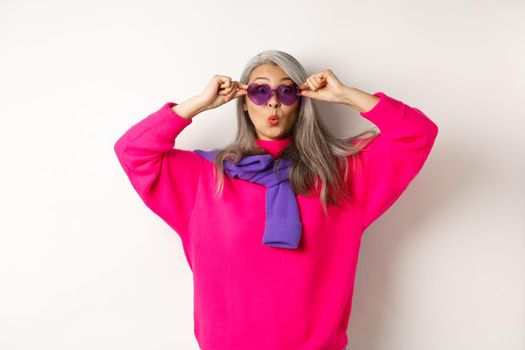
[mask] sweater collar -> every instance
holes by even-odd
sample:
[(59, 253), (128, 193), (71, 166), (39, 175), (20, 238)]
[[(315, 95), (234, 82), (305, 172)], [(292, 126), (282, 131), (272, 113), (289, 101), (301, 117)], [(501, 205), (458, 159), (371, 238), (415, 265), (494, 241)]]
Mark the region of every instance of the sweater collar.
[(292, 142), (292, 135), (289, 135), (285, 137), (280, 139), (270, 140), (264, 140), (257, 137), (256, 136), (256, 141), (259, 146), (265, 150), (275, 158)]

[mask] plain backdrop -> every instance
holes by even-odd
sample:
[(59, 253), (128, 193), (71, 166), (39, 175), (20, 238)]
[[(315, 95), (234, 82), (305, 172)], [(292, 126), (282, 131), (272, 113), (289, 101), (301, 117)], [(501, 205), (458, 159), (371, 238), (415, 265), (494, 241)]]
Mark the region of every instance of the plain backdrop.
[[(112, 147), (127, 129), (169, 101), (180, 102), (201, 92), (215, 73), (238, 79), (247, 60), (262, 50), (277, 49), (290, 53), (300, 61), (310, 75), (329, 67), (344, 84), (372, 93), (380, 91), (420, 109), (438, 125), (440, 132), (426, 165), (401, 198), (365, 232), (360, 253), (352, 314), (348, 329), (350, 350), (386, 350), (525, 349), (525, 139), (524, 1), (517, 1), (228, 1), (1, 1), (0, 6), (1, 179), (0, 262), (0, 348), (4, 350), (59, 349), (198, 349), (193, 330), (193, 281), (178, 235), (143, 204), (120, 167)], [(236, 130), (234, 102), (198, 115), (178, 139), (177, 148), (208, 149), (229, 144)], [(350, 107), (319, 102), (322, 117), (336, 135), (348, 137), (372, 125)]]

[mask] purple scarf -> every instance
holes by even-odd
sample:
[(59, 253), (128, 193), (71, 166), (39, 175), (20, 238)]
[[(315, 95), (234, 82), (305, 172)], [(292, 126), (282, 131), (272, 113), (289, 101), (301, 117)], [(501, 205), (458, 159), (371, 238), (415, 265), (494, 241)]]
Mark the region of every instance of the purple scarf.
[[(283, 159), (278, 170), (274, 171), (273, 168), (275, 166), (274, 159), (269, 153), (262, 155), (253, 155), (244, 157), (237, 164), (224, 159), (224, 169), (229, 176), (233, 178), (237, 177), (244, 180), (263, 185), (267, 187), (265, 202), (266, 215), (265, 228), (262, 243), (269, 246), (292, 249), (297, 249), (301, 236), (302, 224), (300, 218), (297, 202), (292, 188), (288, 180), (289, 175), (288, 171), (293, 160), (287, 159)], [(207, 151), (201, 150), (195, 150), (195, 153), (214, 163), (218, 150)]]

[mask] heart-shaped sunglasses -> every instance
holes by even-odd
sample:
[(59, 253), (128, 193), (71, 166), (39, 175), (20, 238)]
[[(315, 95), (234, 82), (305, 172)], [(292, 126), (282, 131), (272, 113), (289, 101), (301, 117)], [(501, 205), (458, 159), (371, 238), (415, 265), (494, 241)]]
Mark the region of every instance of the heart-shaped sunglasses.
[(265, 84), (250, 83), (247, 88), (247, 94), (250, 99), (253, 103), (257, 105), (261, 105), (269, 101), (274, 92), (276, 93), (278, 98), (283, 104), (288, 105), (292, 105), (298, 100), (302, 97), (298, 85), (294, 83), (289, 85), (284, 85), (286, 84), (279, 85), (276, 89), (272, 89), (269, 85)]

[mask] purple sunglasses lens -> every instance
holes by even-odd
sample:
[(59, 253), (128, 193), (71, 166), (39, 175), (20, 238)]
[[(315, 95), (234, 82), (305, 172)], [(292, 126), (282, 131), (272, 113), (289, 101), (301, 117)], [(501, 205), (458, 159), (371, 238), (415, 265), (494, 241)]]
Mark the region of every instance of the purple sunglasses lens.
[[(262, 105), (270, 99), (274, 90), (272, 90), (269, 86), (265, 84), (261, 85), (254, 83), (249, 85), (247, 90), (248, 96), (252, 102), (258, 105)], [(292, 105), (301, 97), (300, 93), (296, 84), (290, 85), (281, 85), (275, 90), (278, 98), (283, 104), (288, 105)]]
[(298, 88), (295, 84), (289, 86), (285, 85), (281, 85), (278, 89), (277, 93), (280, 101), (287, 105), (291, 105), (296, 102), (299, 98), (300, 96), (298, 93)]
[(250, 84), (247, 89), (247, 92), (248, 96), (252, 102), (258, 105), (260, 105), (264, 103), (268, 98), (269, 94), (269, 87), (264, 85), (252, 84)]

